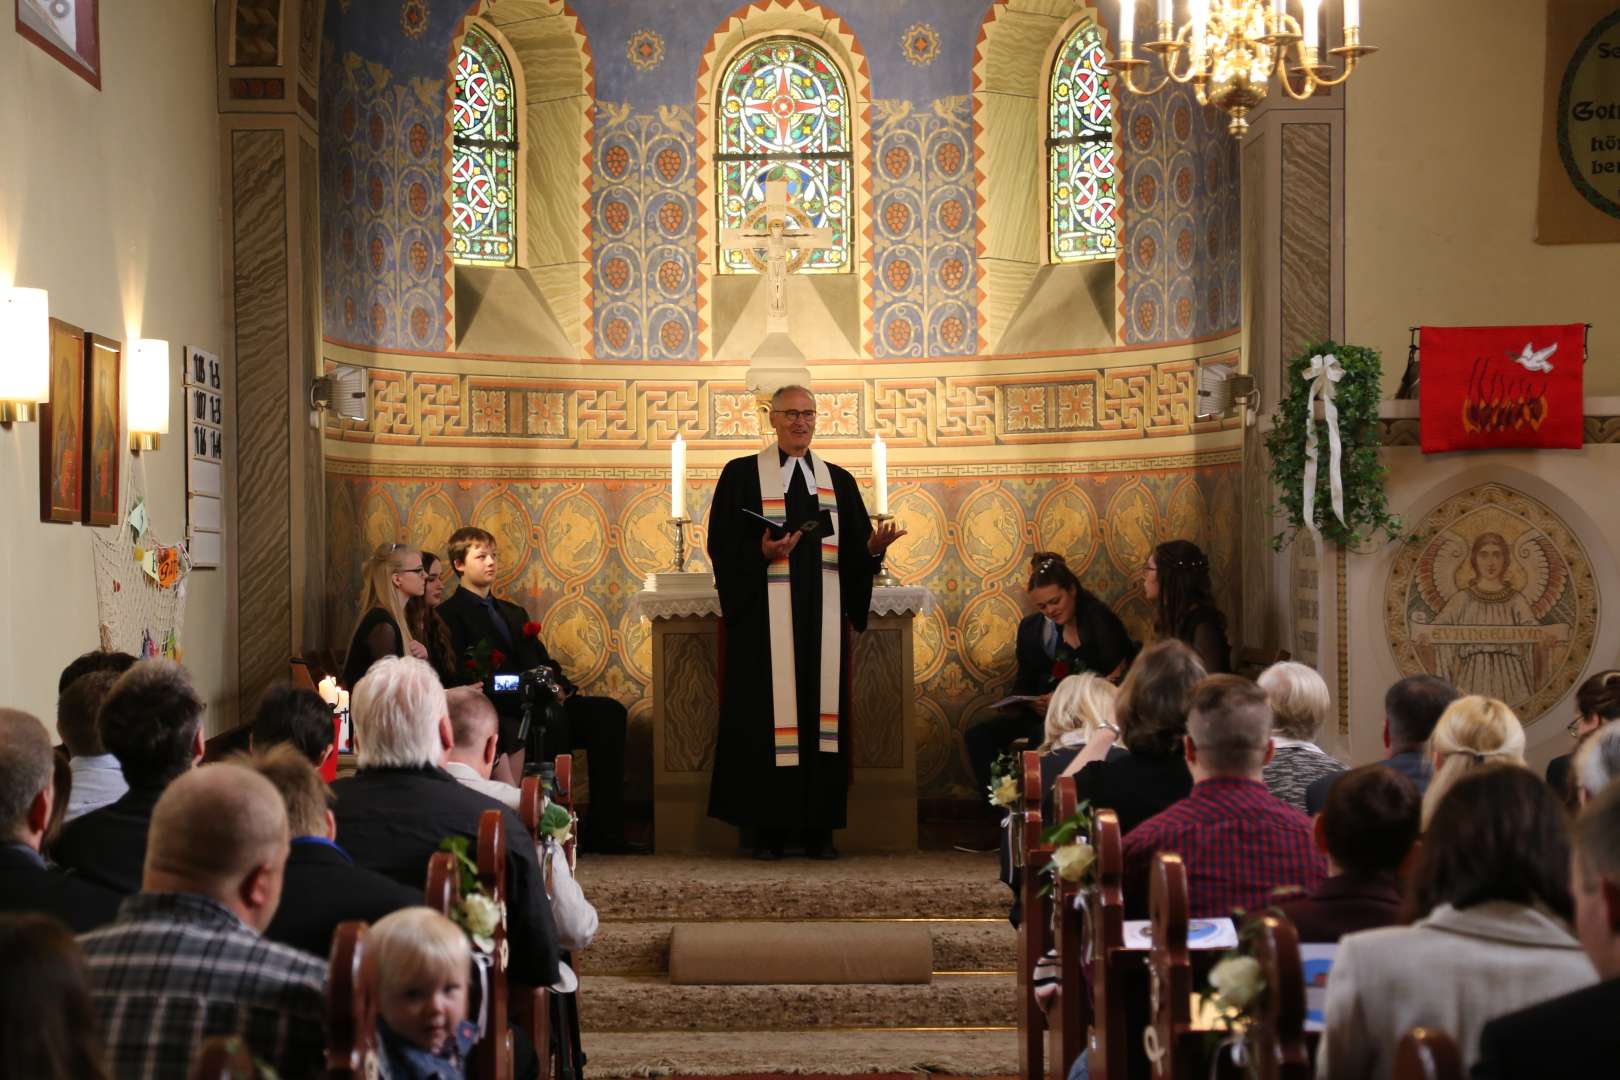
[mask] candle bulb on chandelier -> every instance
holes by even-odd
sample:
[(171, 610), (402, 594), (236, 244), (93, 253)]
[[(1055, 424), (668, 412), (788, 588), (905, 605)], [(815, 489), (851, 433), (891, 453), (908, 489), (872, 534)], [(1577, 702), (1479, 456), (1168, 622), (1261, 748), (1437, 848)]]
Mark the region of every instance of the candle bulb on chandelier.
[(1344, 0), (1343, 6), (1344, 10), (1344, 27), (1347, 29), (1359, 27), (1361, 23), (1360, 14), (1360, 0)]
[(1158, 22), (1162, 25), (1168, 25), (1173, 24), (1174, 18), (1174, 0), (1158, 0)]
[(1301, 23), (1304, 48), (1313, 49), (1318, 46), (1318, 29), (1320, 0), (1303, 0), (1303, 15)]
[(1122, 43), (1132, 42), (1134, 38), (1134, 23), (1136, 0), (1120, 0), (1119, 38)]
[(685, 519), (686, 449), (686, 445), (682, 436), (678, 433), (671, 445), (671, 519)]
[(1274, 31), (1279, 33), (1283, 31), (1287, 7), (1287, 0), (1272, 0), (1272, 26)]
[(1209, 11), (1209, 0), (1190, 0), (1189, 7), (1189, 21), (1191, 25), (1191, 43), (1194, 54), (1199, 55), (1203, 54)]

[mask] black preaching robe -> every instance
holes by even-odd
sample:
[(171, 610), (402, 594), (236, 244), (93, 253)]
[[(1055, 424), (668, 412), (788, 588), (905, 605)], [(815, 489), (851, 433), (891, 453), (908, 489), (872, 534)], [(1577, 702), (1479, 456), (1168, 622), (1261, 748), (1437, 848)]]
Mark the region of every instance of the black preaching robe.
[[(742, 514), (744, 508), (759, 513), (762, 508), (757, 454), (731, 460), (721, 474), (709, 514), (708, 547), (724, 619), (724, 680), (709, 815), (743, 828), (817, 831), (844, 828), (849, 770), (849, 670), (848, 627), (861, 632), (867, 624), (873, 579), (880, 562), (866, 550), (872, 526), (852, 475), (827, 463), (838, 506), (839, 574), (845, 645), (839, 704), (839, 753), (818, 751), (821, 659), (822, 575), (820, 543), (826, 532), (802, 537), (789, 558), (800, 747), (799, 766), (777, 767), (775, 759), (766, 563), (760, 545), (766, 526)], [(785, 495), (786, 520), (791, 527), (819, 515), (818, 501), (797, 467)], [(778, 449), (780, 463), (788, 456)]]

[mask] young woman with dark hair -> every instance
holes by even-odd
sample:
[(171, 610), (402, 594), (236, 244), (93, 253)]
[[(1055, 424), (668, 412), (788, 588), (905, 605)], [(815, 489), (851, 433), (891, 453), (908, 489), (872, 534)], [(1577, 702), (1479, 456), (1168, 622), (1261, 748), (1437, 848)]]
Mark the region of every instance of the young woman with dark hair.
[(1060, 553), (1041, 551), (1034, 553), (1026, 589), (1037, 610), (1021, 619), (1016, 638), (1017, 672), (1011, 693), (1031, 698), (969, 728), (963, 737), (980, 791), (988, 788), (993, 760), (1016, 739), (1026, 738), (1032, 750), (1043, 741), (1045, 715), (1054, 689), (1066, 676), (1091, 672), (1118, 683), (1137, 649), (1117, 615), (1102, 600), (1086, 590)]
[(459, 669), (449, 628), (437, 611), (444, 598), (444, 578), (448, 568), (432, 551), (422, 550), (422, 564), (425, 572), (424, 591), (421, 596), (413, 596), (406, 602), (405, 613), (412, 636), (426, 647), (428, 661), (438, 674), (442, 683), (447, 688), (465, 683), (467, 679)]
[(0, 980), (0, 1076), (52, 1080), (105, 1080), (109, 1077), (98, 1019), (91, 1000), (82, 956), (71, 932), (54, 918), (35, 914), (0, 914), (0, 955), (5, 957), (5, 978)]
[[(1578, 744), (1599, 728), (1620, 717), (1620, 670), (1606, 670), (1587, 678), (1577, 690), (1575, 715), (1567, 728), (1568, 733)], [(1546, 780), (1572, 807), (1576, 801), (1571, 772), (1574, 750), (1551, 759), (1546, 770)]]
[(1230, 652), (1225, 630), (1225, 618), (1214, 602), (1207, 555), (1195, 544), (1186, 540), (1171, 540), (1157, 545), (1143, 568), (1143, 595), (1155, 608), (1154, 632), (1157, 640), (1176, 639), (1196, 650), (1207, 672), (1213, 674), (1231, 672)]
[(1566, 816), (1558, 797), (1539, 778), (1523, 766), (1496, 763), (1464, 776), (1443, 796), (1423, 836), (1418, 864), (1408, 885), (1404, 914), (1411, 924), (1350, 934), (1341, 939), (1328, 984), (1324, 1034), (1317, 1060), (1319, 1080), (1390, 1075), (1396, 1047), (1404, 1033), (1416, 1026), (1440, 1028), (1455, 1037), (1466, 1071), (1477, 1058), (1480, 1032), (1491, 1019), (1595, 983), (1596, 971), (1568, 927), (1573, 912)]

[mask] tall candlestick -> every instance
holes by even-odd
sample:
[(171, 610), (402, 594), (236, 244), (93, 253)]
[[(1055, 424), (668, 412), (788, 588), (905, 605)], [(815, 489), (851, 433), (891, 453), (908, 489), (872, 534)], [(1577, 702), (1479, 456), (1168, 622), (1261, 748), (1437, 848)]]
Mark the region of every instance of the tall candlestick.
[(1136, 0), (1120, 0), (1119, 38), (1123, 42), (1129, 42), (1134, 40), (1134, 24)]
[(1360, 0), (1344, 0), (1344, 24), (1345, 28), (1357, 27), (1361, 26), (1360, 7)]
[(322, 700), (330, 706), (337, 706), (339, 691), (334, 677), (329, 675), (320, 680), (317, 691)]
[(872, 447), (873, 474), (877, 515), (885, 515), (889, 513), (888, 496), (887, 448), (880, 435), (875, 435)]
[(1303, 0), (1302, 33), (1303, 37), (1302, 44), (1307, 48), (1313, 48), (1318, 45), (1319, 37), (1318, 31), (1320, 0)]
[(678, 432), (671, 446), (671, 518), (686, 518), (685, 505), (686, 465), (686, 445), (682, 436)]
[(1158, 0), (1158, 13), (1157, 20), (1160, 24), (1173, 23), (1174, 15), (1174, 0)]

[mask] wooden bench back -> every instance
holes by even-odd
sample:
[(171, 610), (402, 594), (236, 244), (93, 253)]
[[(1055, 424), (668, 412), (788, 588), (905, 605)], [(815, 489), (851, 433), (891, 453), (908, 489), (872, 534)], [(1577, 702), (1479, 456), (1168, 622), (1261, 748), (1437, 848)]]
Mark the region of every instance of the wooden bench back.
[(1048, 946), (1050, 916), (1047, 897), (1041, 895), (1044, 869), (1050, 858), (1051, 850), (1042, 844), (1043, 823), (1039, 755), (1034, 751), (1024, 751), (1019, 758), (1020, 802), (1015, 814), (1014, 855), (1022, 869), (1020, 881), (1021, 920), (1018, 930), (1017, 986), (1018, 994), (1017, 1018), (1019, 1037), (1020, 1073), (1027, 1080), (1042, 1080), (1045, 1017), (1035, 998), (1033, 980), (1034, 970)]
[(1260, 1080), (1306, 1080), (1314, 1074), (1305, 1030), (1306, 1008), (1305, 986), (1297, 930), (1288, 918), (1272, 913), (1258, 915), (1251, 924), (1254, 935), (1253, 952), (1261, 967), (1265, 990), (1256, 1022), (1248, 1030), (1248, 1051)]
[(1433, 1028), (1417, 1027), (1408, 1032), (1402, 1039), (1397, 1051), (1393, 1080), (1462, 1080), (1464, 1075), (1459, 1051), (1455, 1040), (1445, 1031)]
[(365, 945), (366, 922), (346, 920), (336, 928), (330, 953), (326, 997), (326, 1021), (327, 1033), (326, 1076), (332, 1080), (362, 1080), (373, 1073), (372, 1059), (376, 1052), (376, 994), (374, 966), (366, 954)]
[[(513, 983), (509, 988), (511, 1014), (515, 1023), (524, 1030), (534, 1047), (541, 1063), (541, 1079), (547, 1080), (551, 1072), (552, 1056), (550, 1051), (551, 1033), (549, 990), (542, 988), (533, 988)], [(544, 801), (543, 783), (538, 775), (524, 777), (520, 791), (519, 814), (535, 843), (539, 844)], [(547, 858), (541, 868), (547, 895), (551, 896), (553, 889), (551, 860)], [(558, 761), (569, 758), (569, 774), (571, 780), (571, 756), (560, 754)]]
[[(486, 1032), (471, 1056), (469, 1074), (479, 1080), (511, 1080), (513, 1074), (512, 1045), (508, 1022), (509, 1009), (507, 967), (509, 954), (507, 918), (503, 915), (493, 934), (493, 960), (488, 970)], [(504, 911), (507, 902), (505, 817), (500, 810), (490, 809), (483, 812), (480, 818), (475, 861), (480, 888)]]
[[(1047, 1070), (1050, 1080), (1065, 1080), (1074, 1061), (1086, 1048), (1086, 1032), (1091, 1020), (1091, 1002), (1084, 965), (1085, 931), (1080, 883), (1059, 879), (1053, 885), (1051, 928), (1059, 985), (1057, 997), (1047, 1011), (1048, 1034), (1046, 1044)], [(1053, 794), (1055, 824), (1068, 820), (1076, 812), (1078, 801), (1075, 777), (1063, 776), (1057, 779)]]
[(194, 1057), (188, 1074), (189, 1080), (257, 1080), (258, 1072), (253, 1057), (246, 1044), (239, 1036), (226, 1036), (220, 1035), (207, 1038)]
[(1117, 815), (1112, 809), (1100, 809), (1093, 815), (1092, 834), (1096, 855), (1094, 883), (1086, 896), (1086, 929), (1093, 967), (1092, 986), (1092, 1019), (1088, 1043), (1089, 1074), (1096, 1080), (1126, 1080), (1131, 1048), (1127, 1037), (1126, 988), (1132, 967), (1140, 971), (1140, 958), (1124, 952), (1123, 843)]
[(1188, 947), (1188, 897), (1186, 869), (1180, 855), (1161, 852), (1155, 857), (1150, 884), (1150, 907), (1152, 946), (1149, 957), (1150, 1025), (1143, 1037), (1154, 1080), (1177, 1080), (1194, 1077), (1202, 1063), (1199, 1051), (1201, 1035), (1193, 1031), (1190, 1001), (1193, 983)]

